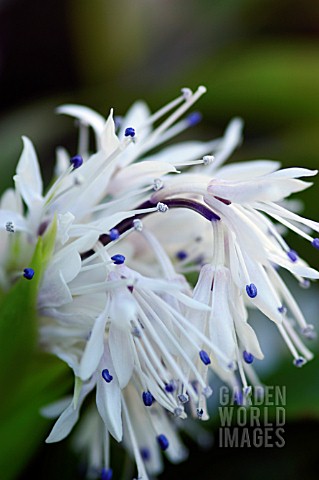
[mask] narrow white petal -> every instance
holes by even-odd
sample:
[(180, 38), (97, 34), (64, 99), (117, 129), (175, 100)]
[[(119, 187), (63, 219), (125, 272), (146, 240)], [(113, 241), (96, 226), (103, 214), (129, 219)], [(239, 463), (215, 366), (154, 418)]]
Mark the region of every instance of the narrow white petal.
[(105, 326), (107, 319), (107, 311), (109, 306), (107, 301), (107, 305), (99, 316), (95, 321), (90, 337), (86, 345), (81, 361), (80, 366), (79, 375), (82, 380), (86, 380), (93, 374), (97, 367), (103, 354), (104, 348), (104, 342)]
[(102, 133), (104, 127), (105, 121), (104, 117), (93, 110), (85, 106), (68, 104), (69, 105), (63, 105), (57, 108), (57, 113), (69, 115), (74, 117), (78, 119), (82, 122), (92, 127), (95, 133), (97, 141), (97, 145), (100, 146), (100, 137)]
[(42, 199), (42, 191), (43, 187), (41, 174), (37, 157), (33, 144), (27, 137), (22, 136), (24, 147), (17, 166), (15, 180), (19, 185), (19, 189), (24, 200), (28, 207), (32, 207), (32, 201)]
[(108, 117), (101, 133), (101, 144), (103, 151), (106, 156), (108, 156), (116, 150), (120, 143), (120, 142), (115, 132), (115, 126), (113, 118), (113, 110), (112, 108)]
[[(110, 434), (119, 442), (122, 440), (123, 430), (122, 426), (121, 403), (121, 392), (110, 352), (107, 346), (105, 346), (105, 351), (99, 367), (101, 372), (98, 375), (97, 380), (96, 401), (98, 410)], [(108, 369), (113, 378), (110, 383), (105, 382), (102, 376), (102, 372), (104, 368)]]

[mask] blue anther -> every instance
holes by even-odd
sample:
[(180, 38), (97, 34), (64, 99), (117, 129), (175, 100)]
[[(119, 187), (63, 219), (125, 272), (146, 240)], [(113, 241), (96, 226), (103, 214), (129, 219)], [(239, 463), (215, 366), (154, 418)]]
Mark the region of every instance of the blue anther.
[(165, 391), (168, 393), (173, 393), (176, 389), (175, 383), (171, 382), (165, 385)]
[(83, 159), (81, 155), (76, 155), (70, 159), (70, 162), (73, 167), (73, 169), (76, 169), (82, 166), (83, 162)]
[(250, 353), (246, 351), (243, 351), (243, 358), (244, 360), (247, 364), (251, 364), (253, 362), (254, 358), (254, 356)]
[(250, 285), (246, 285), (246, 289), (247, 295), (251, 298), (255, 298), (257, 295), (257, 289), (255, 285), (256, 284), (251, 283)]
[(148, 461), (150, 459), (151, 455), (151, 453), (149, 449), (145, 447), (144, 447), (140, 449), (140, 453), (142, 458), (144, 461)]
[(317, 249), (319, 249), (319, 238), (315, 238), (312, 240), (312, 244), (314, 248), (315, 247)]
[(279, 313), (284, 314), (287, 312), (287, 308), (285, 306), (282, 306), (278, 307), (278, 309)]
[(117, 255), (114, 255), (110, 258), (112, 259), (114, 264), (119, 265), (123, 264), (125, 261), (125, 256), (120, 254), (115, 254)]
[(186, 259), (188, 255), (186, 251), (182, 250), (181, 250), (176, 253), (176, 257), (177, 259), (182, 261), (182, 260)]
[(108, 369), (104, 369), (102, 372), (102, 376), (104, 380), (108, 383), (109, 383), (113, 380), (113, 376), (110, 374)]
[(33, 269), (31, 268), (25, 268), (23, 272), (23, 277), (29, 280), (31, 280), (34, 276), (35, 273)]
[(161, 434), (156, 437), (157, 439), (157, 441), (161, 449), (161, 450), (165, 451), (169, 446), (169, 442), (167, 438), (164, 434)]
[(187, 116), (187, 121), (189, 126), (194, 126), (198, 124), (202, 119), (202, 115), (201, 113), (196, 111), (197, 112), (193, 112)]
[(298, 257), (297, 253), (293, 250), (289, 250), (287, 253), (288, 258), (293, 262), (295, 263), (298, 259)]
[(199, 355), (201, 360), (205, 365), (209, 365), (211, 362), (210, 358), (206, 351), (202, 350), (199, 353)]
[(296, 359), (295, 358), (293, 362), (295, 366), (300, 368), (301, 367), (306, 363), (306, 360), (302, 357), (300, 357)]
[(110, 239), (112, 241), (116, 240), (120, 237), (120, 233), (119, 233), (118, 229), (114, 228), (112, 229), (111, 229), (109, 233)]
[(125, 133), (124, 134), (126, 137), (131, 136), (129, 137), (134, 137), (135, 135), (135, 129), (131, 127), (129, 127), (125, 129)]
[(148, 391), (144, 391), (142, 394), (142, 397), (144, 405), (148, 407), (152, 405), (153, 403), (153, 398), (152, 394)]
[(111, 469), (107, 469), (103, 468), (101, 472), (101, 480), (111, 480), (113, 476), (113, 470)]

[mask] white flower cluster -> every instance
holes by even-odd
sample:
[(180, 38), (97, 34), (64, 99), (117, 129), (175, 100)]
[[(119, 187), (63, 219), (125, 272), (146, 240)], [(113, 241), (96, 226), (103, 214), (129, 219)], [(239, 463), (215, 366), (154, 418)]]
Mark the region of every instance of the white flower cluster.
[[(135, 103), (124, 118), (113, 120), (112, 110), (107, 120), (85, 106), (67, 105), (58, 109), (59, 113), (74, 116), (80, 124), (78, 154), (72, 157), (61, 147), (57, 152), (56, 177), (45, 196), (35, 150), (30, 140), (24, 137), (24, 147), (14, 179), (16, 189), (5, 192), (1, 200), (0, 221), (1, 225), (0, 280), (4, 289), (13, 281), (10, 259), (12, 244), (18, 240), (23, 247), (14, 262), (24, 268), (39, 238), (57, 218), (57, 232), (54, 253), (42, 279), (37, 305), (41, 316), (40, 337), (42, 347), (65, 361), (75, 373), (74, 395), (45, 408), (44, 415), (58, 418), (47, 440), (53, 442), (60, 441), (70, 433), (79, 418), (81, 406), (87, 397), (90, 402), (78, 431), (75, 446), (87, 456), (89, 477), (112, 478), (109, 456), (109, 435), (125, 446), (135, 459), (139, 478), (146, 479), (162, 470), (161, 449), (173, 463), (184, 459), (187, 453), (179, 439), (176, 419), (191, 416), (204, 420), (208, 418), (206, 402), (212, 391), (208, 384), (209, 367), (224, 381), (240, 390), (237, 403), (244, 403), (253, 385), (260, 384), (252, 365), (254, 358), (263, 359), (256, 333), (248, 321), (248, 307), (256, 307), (275, 324), (291, 352), (297, 367), (313, 357), (300, 337), (312, 338), (314, 334), (280, 275), (279, 267), (288, 271), (303, 285), (319, 277), (319, 273), (304, 262), (282, 237), (283, 230), (290, 229), (319, 248), (319, 239), (311, 236), (311, 231), (319, 232), (319, 224), (290, 211), (286, 199), (290, 194), (304, 190), (311, 184), (298, 179), (318, 173), (302, 168), (279, 169), (278, 162), (261, 160), (223, 166), (224, 162), (241, 141), (242, 122), (237, 118), (231, 122), (222, 138), (208, 142), (188, 141), (157, 149), (165, 142), (199, 121), (200, 115), (196, 112), (183, 116), (206, 90), (200, 86), (195, 93), (186, 87), (178, 98), (152, 115), (143, 101)], [(96, 153), (89, 152), (89, 129), (95, 133)], [(198, 279), (193, 289), (186, 279), (188, 273), (197, 273)], [(26, 266), (22, 275), (30, 281), (36, 272)]]

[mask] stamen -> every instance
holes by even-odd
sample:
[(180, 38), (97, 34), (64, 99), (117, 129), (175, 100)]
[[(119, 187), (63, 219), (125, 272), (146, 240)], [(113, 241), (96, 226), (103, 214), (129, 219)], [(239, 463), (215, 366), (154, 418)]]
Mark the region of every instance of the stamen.
[(187, 116), (186, 120), (187, 120), (189, 126), (196, 126), (202, 119), (202, 115), (201, 113), (196, 111), (197, 112), (193, 112)]
[(173, 381), (165, 385), (165, 391), (168, 393), (173, 393), (176, 389), (177, 388), (175, 382)]
[(293, 250), (289, 250), (288, 252), (287, 250), (287, 255), (290, 260), (294, 263), (297, 262), (298, 258), (298, 257), (297, 253)]
[(114, 264), (116, 265), (120, 265), (124, 263), (125, 261), (125, 256), (121, 254), (116, 254), (111, 257), (111, 260), (112, 258)]
[(246, 351), (243, 351), (243, 357), (244, 361), (248, 364), (251, 364), (254, 360), (254, 356), (250, 353)]
[(293, 363), (296, 367), (301, 368), (306, 362), (305, 358), (301, 357), (299, 357), (294, 359)]
[(156, 437), (156, 438), (159, 445), (161, 449), (161, 450), (165, 451), (169, 446), (169, 442), (167, 438), (164, 434), (161, 434)]
[(201, 360), (205, 365), (209, 365), (211, 362), (210, 358), (206, 351), (202, 350), (199, 353), (199, 355)]
[(176, 257), (177, 259), (182, 261), (183, 260), (187, 258), (188, 256), (187, 252), (183, 250), (181, 250), (176, 253)]
[(205, 155), (203, 158), (203, 162), (205, 166), (212, 164), (215, 158), (213, 155)]
[(189, 398), (187, 394), (181, 393), (183, 394), (179, 394), (178, 397), (179, 401), (183, 404), (188, 402), (189, 400)]
[(165, 204), (161, 202), (158, 202), (157, 205), (157, 210), (162, 213), (166, 213), (168, 211), (169, 207)]
[(135, 129), (131, 127), (129, 127), (125, 129), (125, 131), (124, 135), (127, 137), (129, 136), (133, 138), (135, 135)]
[(133, 222), (133, 226), (135, 231), (140, 232), (144, 231), (143, 230), (143, 224), (141, 220), (139, 219), (134, 219)]
[(316, 333), (312, 324), (308, 324), (306, 327), (302, 328), (301, 332), (302, 334), (306, 338), (311, 340), (316, 338)]
[(282, 306), (278, 307), (279, 314), (280, 313), (284, 315), (287, 313), (287, 308), (285, 306)]
[(185, 87), (181, 89), (181, 93), (182, 93), (184, 99), (187, 100), (193, 95), (193, 93), (191, 89), (187, 87)]
[(209, 398), (213, 393), (213, 391), (211, 387), (207, 386), (202, 390), (203, 395), (207, 398)]
[(107, 469), (103, 468), (101, 472), (101, 480), (111, 480), (113, 476), (113, 470), (111, 469)]
[(70, 163), (73, 167), (73, 171), (74, 170), (82, 166), (83, 162), (83, 159), (81, 155), (75, 155), (70, 159)]
[(150, 407), (153, 403), (153, 398), (152, 394), (148, 391), (144, 391), (142, 394), (142, 396), (143, 402), (145, 406)]
[(29, 280), (31, 280), (34, 276), (35, 273), (33, 269), (31, 268), (26, 268), (23, 270), (24, 274), (23, 272), (23, 277)]
[(104, 369), (102, 372), (102, 375), (103, 379), (107, 382), (105, 383), (109, 383), (113, 380), (113, 376), (110, 373), (108, 369)]
[(312, 240), (312, 244), (314, 248), (315, 247), (317, 249), (319, 249), (319, 238), (315, 238)]
[(7, 232), (12, 233), (16, 232), (15, 231), (15, 227), (13, 222), (12, 221), (8, 221), (5, 226)]
[(255, 298), (257, 295), (257, 290), (256, 286), (252, 283), (250, 285), (246, 285), (246, 289), (247, 295), (251, 298)]
[(146, 447), (144, 447), (140, 449), (140, 452), (143, 460), (146, 461), (150, 460), (151, 454), (150, 450)]
[(202, 418), (204, 412), (203, 409), (201, 409), (197, 408), (196, 411), (197, 416), (199, 419), (203, 419)]
[(257, 288), (255, 284), (253, 283), (249, 284), (251, 285), (246, 285), (246, 290), (248, 297), (253, 298), (255, 298), (257, 295)]
[(176, 407), (174, 410), (174, 414), (176, 417), (180, 417), (183, 414), (184, 410), (183, 408), (179, 406), (180, 407)]
[(120, 234), (118, 230), (119, 229), (114, 228), (110, 230), (109, 235), (111, 241), (117, 240), (120, 236)]
[(157, 191), (163, 188), (164, 186), (164, 184), (162, 180), (163, 179), (157, 178), (155, 180), (154, 178), (153, 186), (153, 190), (156, 191)]

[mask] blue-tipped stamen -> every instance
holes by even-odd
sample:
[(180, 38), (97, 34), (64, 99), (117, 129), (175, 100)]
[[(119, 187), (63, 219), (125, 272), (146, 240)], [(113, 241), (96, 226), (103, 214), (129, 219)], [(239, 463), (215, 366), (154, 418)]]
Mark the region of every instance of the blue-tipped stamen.
[(164, 434), (161, 434), (156, 437), (157, 439), (157, 441), (161, 449), (161, 450), (165, 451), (169, 446), (169, 442), (167, 438)]
[(127, 137), (129, 137), (129, 136), (133, 138), (135, 135), (135, 129), (131, 127), (129, 127), (125, 129), (125, 131), (124, 135)]
[(146, 461), (150, 460), (151, 454), (150, 450), (148, 448), (144, 447), (140, 449), (140, 453), (143, 460)]
[(312, 246), (316, 248), (317, 249), (319, 249), (319, 238), (314, 238), (312, 241)]
[(293, 250), (289, 250), (287, 253), (288, 258), (294, 263), (297, 262), (298, 258), (298, 257), (297, 253)]
[(246, 285), (246, 289), (247, 295), (251, 298), (255, 298), (257, 295), (257, 289), (255, 285), (256, 284), (251, 283), (250, 285)]
[(31, 280), (34, 276), (35, 273), (33, 269), (31, 268), (26, 268), (23, 270), (24, 274), (23, 272), (23, 277), (29, 280)]
[(184, 404), (185, 402), (186, 404), (189, 400), (189, 398), (187, 394), (179, 394), (178, 397), (179, 401)]
[(76, 155), (70, 159), (70, 162), (73, 167), (73, 169), (76, 169), (82, 166), (83, 162), (83, 159), (81, 155)]
[(152, 394), (148, 391), (144, 391), (142, 394), (142, 396), (143, 402), (145, 406), (150, 407), (153, 403), (153, 399), (154, 401)]
[(254, 360), (254, 356), (250, 353), (246, 351), (243, 351), (243, 357), (244, 361), (248, 364), (251, 364)]
[(108, 369), (104, 369), (102, 372), (102, 375), (103, 379), (107, 382), (105, 383), (109, 383), (113, 380), (113, 376), (110, 373)]
[(176, 390), (176, 386), (174, 382), (171, 382), (165, 385), (165, 391), (168, 393), (172, 393)]
[(101, 472), (101, 480), (111, 480), (113, 476), (113, 470), (111, 469), (107, 469), (103, 468)]
[(112, 260), (114, 264), (119, 265), (123, 264), (125, 261), (125, 256), (121, 254), (116, 254), (112, 256), (111, 259)]
[(189, 126), (194, 126), (198, 124), (202, 119), (202, 115), (201, 113), (196, 111), (191, 113), (187, 116), (187, 121)]
[(210, 358), (206, 351), (202, 350), (199, 353), (199, 355), (201, 360), (205, 365), (209, 365), (211, 362)]
[(182, 260), (186, 259), (188, 255), (186, 251), (182, 250), (181, 250), (176, 253), (176, 257), (177, 259), (182, 261)]
[(287, 312), (287, 308), (285, 306), (282, 306), (278, 307), (278, 309), (279, 313), (284, 314), (288, 313)]
[(293, 364), (297, 367), (299, 368), (303, 366), (306, 362), (305, 358), (301, 357), (294, 359)]
[(112, 229), (111, 229), (109, 233), (110, 239), (112, 241), (117, 240), (120, 236), (119, 230), (115, 228), (114, 228)]

